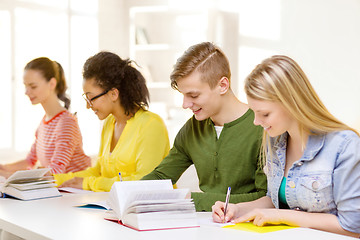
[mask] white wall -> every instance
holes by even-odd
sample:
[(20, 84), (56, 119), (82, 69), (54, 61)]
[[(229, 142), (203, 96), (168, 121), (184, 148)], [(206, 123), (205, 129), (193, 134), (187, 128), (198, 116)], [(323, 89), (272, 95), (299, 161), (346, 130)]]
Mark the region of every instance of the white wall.
[(284, 51), (295, 57), (303, 67), (313, 85), (323, 101), (330, 111), (341, 120), (360, 129), (360, 29), (360, 0), (319, 0), (283, 1), (284, 10), (282, 14), (284, 21), (282, 21), (283, 31)]
[(111, 51), (118, 54), (122, 57), (125, 58), (129, 56), (128, 44), (128, 13), (126, 12), (125, 1), (121, 0), (99, 0), (99, 14), (98, 18), (99, 22), (99, 50)]
[[(241, 100), (246, 100), (242, 90), (244, 78), (261, 60), (274, 54), (285, 54), (295, 59), (307, 74), (311, 82), (325, 104), (332, 113), (341, 120), (354, 127), (360, 129), (360, 59), (360, 0), (225, 0), (211, 1), (208, 7), (213, 11), (222, 11), (223, 16), (228, 12), (234, 17), (227, 17), (222, 30), (213, 31), (224, 35), (214, 36), (210, 39), (203, 39), (225, 44), (224, 49), (231, 57), (233, 70), (239, 78), (233, 80), (236, 92)], [(128, 56), (128, 25), (126, 9), (129, 0), (106, 0), (100, 2), (100, 49), (109, 49)], [(234, 52), (238, 52), (238, 58), (234, 57)], [(238, 18), (233, 15), (238, 13)], [(145, 3), (147, 1), (136, 1)]]
[[(288, 55), (296, 60), (304, 70), (322, 100), (331, 112), (342, 121), (360, 130), (360, 42), (360, 0), (270, 0), (262, 1), (257, 0), (257, 6), (250, 9), (240, 9), (239, 48), (239, 56), (240, 82), (242, 87), (242, 81), (255, 65), (260, 62), (262, 58), (275, 54), (283, 54)], [(259, 21), (252, 33), (256, 37), (241, 35), (241, 27), (253, 21)], [(264, 5), (268, 10), (261, 16), (262, 11), (258, 9), (264, 1), (268, 3)], [(247, 18), (242, 17), (241, 13), (250, 10), (251, 14), (247, 14)], [(244, 99), (241, 87), (238, 94)], [(269, 11), (273, 6), (274, 10)], [(272, 27), (273, 31), (269, 31)], [(241, 54), (245, 52), (245, 56)]]

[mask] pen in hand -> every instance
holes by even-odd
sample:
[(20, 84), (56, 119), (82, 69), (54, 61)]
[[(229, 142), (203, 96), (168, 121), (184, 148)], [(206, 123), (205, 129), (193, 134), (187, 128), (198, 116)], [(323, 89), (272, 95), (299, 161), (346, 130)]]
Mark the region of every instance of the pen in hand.
[(227, 193), (226, 196), (224, 211), (224, 222), (226, 221), (225, 219), (228, 205), (230, 197), (231, 187), (228, 187)]
[(119, 172), (119, 177), (121, 183), (122, 181), (122, 177), (121, 172)]

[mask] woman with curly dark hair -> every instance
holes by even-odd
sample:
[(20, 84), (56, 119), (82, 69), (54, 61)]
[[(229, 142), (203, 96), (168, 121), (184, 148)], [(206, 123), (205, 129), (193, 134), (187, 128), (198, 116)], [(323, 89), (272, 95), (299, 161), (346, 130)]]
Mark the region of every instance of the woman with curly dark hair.
[(138, 180), (156, 167), (169, 152), (169, 141), (166, 127), (162, 119), (157, 115), (147, 110), (149, 98), (149, 94), (144, 78), (138, 70), (131, 65), (131, 61), (127, 59), (122, 59), (116, 54), (109, 52), (101, 52), (87, 59), (83, 68), (83, 88), (84, 92), (83, 96), (87, 104), (87, 108), (91, 108), (100, 120), (104, 120), (100, 148), (96, 165), (83, 171), (72, 173), (55, 175), (58, 185), (96, 191), (110, 191), (112, 185), (115, 181), (124, 180)]

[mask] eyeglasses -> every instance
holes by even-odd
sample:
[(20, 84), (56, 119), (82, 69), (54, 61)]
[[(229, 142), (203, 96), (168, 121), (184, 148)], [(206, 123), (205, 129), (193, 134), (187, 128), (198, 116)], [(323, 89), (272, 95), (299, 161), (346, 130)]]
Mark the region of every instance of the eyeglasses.
[(91, 108), (93, 105), (93, 101), (98, 98), (108, 93), (109, 91), (110, 90), (105, 90), (105, 91), (89, 99), (86, 94), (87, 93), (83, 93), (82, 96), (84, 99), (89, 105)]

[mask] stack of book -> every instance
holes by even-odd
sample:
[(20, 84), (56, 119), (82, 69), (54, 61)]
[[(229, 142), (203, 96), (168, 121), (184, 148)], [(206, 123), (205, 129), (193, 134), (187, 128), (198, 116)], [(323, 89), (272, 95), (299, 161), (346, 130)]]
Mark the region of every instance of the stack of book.
[(61, 196), (60, 191), (56, 188), (56, 184), (52, 176), (45, 176), (48, 171), (49, 173), (50, 168), (41, 168), (43, 169), (24, 170), (18, 171), (13, 174), (7, 179), (2, 183), (0, 183), (0, 196), (3, 197), (10, 196), (22, 200), (31, 200), (45, 198)]
[(116, 217), (119, 223), (126, 226), (140, 231), (149, 230), (195, 227), (199, 226), (197, 221), (195, 207), (191, 199), (185, 199), (189, 189), (174, 189), (170, 180), (144, 180), (142, 181), (133, 181), (115, 182), (110, 192), (108, 202)]

